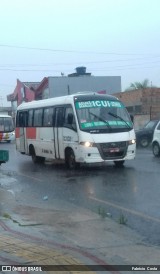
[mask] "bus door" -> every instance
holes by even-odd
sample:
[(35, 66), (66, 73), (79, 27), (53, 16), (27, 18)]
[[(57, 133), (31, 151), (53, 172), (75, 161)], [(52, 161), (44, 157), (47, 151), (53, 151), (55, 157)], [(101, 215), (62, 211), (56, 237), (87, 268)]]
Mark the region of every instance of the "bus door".
[(64, 108), (62, 107), (56, 107), (55, 112), (55, 123), (54, 132), (55, 148), (55, 159), (64, 159), (64, 153), (63, 136), (63, 124)]
[(19, 115), (19, 133), (20, 137), (19, 135), (20, 145), (20, 152), (24, 153), (26, 152), (25, 147), (25, 129), (27, 122), (27, 117), (28, 113), (24, 111), (22, 112), (20, 112)]

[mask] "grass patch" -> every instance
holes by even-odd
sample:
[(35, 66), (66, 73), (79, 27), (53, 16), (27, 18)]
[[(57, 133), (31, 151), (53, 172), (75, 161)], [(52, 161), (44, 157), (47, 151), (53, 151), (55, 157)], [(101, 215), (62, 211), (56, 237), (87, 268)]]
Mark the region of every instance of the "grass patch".
[(123, 214), (121, 214), (118, 220), (118, 223), (123, 225), (127, 225), (128, 220), (127, 219)]
[(8, 219), (12, 219), (10, 215), (8, 213), (4, 213), (3, 216), (4, 218)]
[(112, 216), (112, 214), (108, 212), (106, 212), (105, 208), (104, 208), (100, 206), (98, 208), (98, 214), (103, 218), (107, 217), (111, 218)]

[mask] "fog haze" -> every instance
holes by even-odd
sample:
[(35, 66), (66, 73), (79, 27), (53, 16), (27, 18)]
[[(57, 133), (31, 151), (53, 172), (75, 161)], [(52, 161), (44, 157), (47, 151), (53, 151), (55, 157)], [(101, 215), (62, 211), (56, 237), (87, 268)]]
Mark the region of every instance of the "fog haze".
[(40, 82), (44, 77), (51, 76), (61, 76), (61, 72), (66, 76), (70, 73), (75, 72), (76, 66), (83, 66), (87, 67), (87, 72), (91, 72), (95, 76), (121, 76), (122, 86), (122, 91), (128, 87), (131, 82), (142, 81), (147, 78), (149, 81), (150, 85), (160, 86), (159, 68), (160, 58), (160, 37), (159, 33), (160, 25), (160, 19), (159, 15), (160, 5), (160, 0), (75, 0), (59, 1), (51, 0), (32, 1), (12, 0), (0, 0), (1, 8), (0, 24), (1, 28), (0, 43), (0, 106), (6, 106), (11, 104), (6, 101), (6, 96), (14, 91), (16, 84), (16, 80)]

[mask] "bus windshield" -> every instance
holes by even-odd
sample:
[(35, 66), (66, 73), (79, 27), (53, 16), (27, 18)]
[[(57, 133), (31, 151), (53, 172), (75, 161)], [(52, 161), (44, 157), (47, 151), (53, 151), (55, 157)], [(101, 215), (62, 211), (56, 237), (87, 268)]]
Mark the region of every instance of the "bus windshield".
[(126, 109), (123, 104), (119, 101), (101, 100), (90, 100), (88, 101), (79, 101), (75, 102), (75, 106), (77, 113), (79, 123), (80, 127), (81, 130), (93, 133), (96, 132), (117, 132), (128, 131), (132, 129), (133, 127), (130, 117)]
[(13, 121), (11, 117), (0, 117), (0, 131), (1, 133), (12, 132), (14, 130)]

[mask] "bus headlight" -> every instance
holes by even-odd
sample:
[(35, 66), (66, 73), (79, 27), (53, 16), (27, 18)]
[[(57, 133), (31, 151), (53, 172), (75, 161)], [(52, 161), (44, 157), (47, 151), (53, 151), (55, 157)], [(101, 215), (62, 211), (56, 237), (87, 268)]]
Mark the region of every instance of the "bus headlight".
[(86, 147), (93, 147), (94, 145), (94, 143), (92, 142), (87, 141), (85, 142), (80, 142), (80, 145), (82, 145)]
[(128, 143), (130, 145), (132, 145), (136, 143), (136, 139), (131, 139), (133, 140), (129, 140)]

